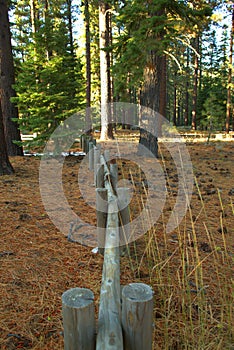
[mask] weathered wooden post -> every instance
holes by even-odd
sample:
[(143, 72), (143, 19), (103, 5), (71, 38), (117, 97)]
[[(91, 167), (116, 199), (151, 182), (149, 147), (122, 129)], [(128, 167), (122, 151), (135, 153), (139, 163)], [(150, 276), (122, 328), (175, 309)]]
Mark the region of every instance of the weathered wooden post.
[(98, 170), (97, 164), (101, 163), (100, 162), (100, 156), (101, 154), (100, 149), (95, 147), (94, 150), (94, 183), (96, 186), (96, 177)]
[(142, 283), (133, 283), (124, 287), (122, 291), (122, 322), (124, 345), (124, 350), (152, 350), (152, 342), (153, 320), (153, 292), (150, 286)]
[(95, 184), (96, 188), (104, 188), (104, 165), (99, 163), (97, 164), (96, 165), (96, 170), (95, 168), (96, 176), (96, 182)]
[(113, 191), (116, 193), (118, 180), (118, 165), (116, 163), (112, 163), (111, 162), (110, 167), (111, 183)]
[[(129, 208), (130, 196), (130, 188), (120, 187), (118, 189), (117, 187), (118, 205), (119, 211), (120, 231), (119, 236), (120, 234), (120, 246), (126, 246), (127, 246), (130, 240), (130, 212)], [(121, 248), (121, 254), (123, 254), (124, 250), (124, 248), (125, 247)]]
[(88, 152), (89, 158), (89, 169), (91, 172), (94, 168), (94, 146), (93, 141), (89, 141), (88, 147), (89, 153)]
[(84, 152), (84, 142), (85, 134), (82, 134), (80, 137), (80, 147)]
[(112, 198), (109, 202), (108, 209), (108, 213), (106, 231), (106, 235), (105, 250), (103, 268), (102, 282), (100, 298), (98, 328), (97, 343), (96, 350), (123, 350), (123, 341), (121, 325), (120, 306), (120, 273), (119, 250), (118, 244), (119, 239), (118, 226), (118, 220), (117, 203), (116, 199), (112, 197)]
[(96, 205), (97, 225), (97, 233), (98, 247), (98, 251), (100, 254), (104, 254), (105, 238), (105, 230), (107, 222), (108, 201), (107, 194), (107, 189), (103, 188), (97, 188), (96, 191)]
[(64, 332), (64, 350), (95, 350), (95, 324), (94, 301), (94, 296), (92, 291), (88, 289), (84, 288), (73, 288), (63, 293), (62, 298), (62, 309)]
[(104, 158), (106, 162), (107, 164), (110, 158), (110, 152), (107, 148), (105, 151), (104, 149)]

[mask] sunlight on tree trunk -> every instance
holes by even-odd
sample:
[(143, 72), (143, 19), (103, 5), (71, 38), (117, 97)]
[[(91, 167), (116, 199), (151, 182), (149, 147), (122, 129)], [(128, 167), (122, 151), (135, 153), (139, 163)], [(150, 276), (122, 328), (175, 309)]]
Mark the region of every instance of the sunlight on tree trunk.
[(197, 34), (197, 36), (195, 39), (194, 47), (196, 51), (194, 54), (194, 67), (193, 86), (193, 92), (192, 111), (192, 129), (195, 130), (197, 129), (197, 104), (198, 86), (198, 79), (199, 61), (198, 53), (199, 51), (199, 37)]
[(89, 4), (88, 0), (84, 0), (84, 8), (85, 28), (85, 40), (86, 46), (85, 44), (86, 60), (86, 118), (86, 129), (87, 131), (91, 130), (92, 126), (91, 118), (90, 114), (91, 100), (91, 55), (90, 34), (90, 21)]
[(226, 117), (226, 133), (229, 133), (230, 127), (230, 122), (232, 105), (231, 100), (232, 81), (232, 73), (233, 67), (232, 62), (233, 62), (232, 58), (233, 52), (233, 46), (234, 28), (234, 10), (233, 8), (232, 15), (232, 26), (230, 36), (230, 44), (229, 61), (228, 78), (227, 97)]
[(108, 66), (108, 62), (110, 62), (109, 57), (108, 59), (109, 53), (105, 49), (107, 48), (109, 40), (108, 39), (107, 12), (109, 9), (108, 5), (105, 2), (101, 1), (99, 3), (99, 28), (100, 42), (99, 40), (100, 48), (100, 69), (101, 91), (101, 135), (100, 139), (103, 141), (113, 138), (112, 130), (110, 120), (110, 112), (108, 104), (110, 101), (110, 81), (108, 71), (109, 67)]

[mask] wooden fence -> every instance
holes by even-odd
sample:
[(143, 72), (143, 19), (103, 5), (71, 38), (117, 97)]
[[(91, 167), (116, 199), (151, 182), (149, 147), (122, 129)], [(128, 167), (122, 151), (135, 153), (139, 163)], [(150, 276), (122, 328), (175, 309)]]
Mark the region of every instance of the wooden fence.
[(94, 182), (96, 186), (96, 202), (98, 249), (104, 256), (101, 291), (100, 297), (98, 323), (96, 331), (94, 308), (94, 296), (91, 290), (83, 288), (73, 288), (62, 294), (62, 308), (64, 332), (64, 350), (70, 350), (152, 350), (153, 314), (153, 292), (150, 286), (143, 283), (132, 283), (124, 287), (120, 287), (120, 246), (128, 233), (124, 229), (129, 220), (129, 210), (127, 206), (129, 195), (129, 189), (117, 187), (118, 170), (117, 165), (108, 163), (109, 154), (107, 150), (101, 155), (101, 150), (90, 137), (81, 135), (81, 144), (84, 152), (88, 154), (90, 171), (94, 171)]

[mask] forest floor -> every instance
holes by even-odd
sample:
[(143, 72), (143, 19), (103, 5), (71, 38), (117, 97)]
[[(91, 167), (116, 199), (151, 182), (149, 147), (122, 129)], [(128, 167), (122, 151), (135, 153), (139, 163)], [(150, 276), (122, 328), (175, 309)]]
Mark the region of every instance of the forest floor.
[[(121, 284), (125, 285), (132, 282), (143, 282), (151, 285), (154, 291), (154, 333), (153, 350), (206, 349), (234, 350), (233, 324), (234, 212), (234, 142), (213, 142), (208, 144), (204, 143), (188, 143), (187, 147), (192, 161), (195, 181), (190, 207), (179, 227), (169, 234), (165, 234), (165, 225), (177, 194), (178, 180), (173, 162), (165, 147), (160, 146), (160, 162), (167, 178), (167, 199), (162, 214), (152, 229), (145, 235), (130, 246), (130, 254), (121, 257)], [(25, 349), (63, 349), (63, 330), (61, 310), (61, 294), (69, 288), (78, 287), (90, 288), (95, 294), (95, 308), (97, 314), (101, 282), (103, 257), (92, 252), (92, 247), (70, 242), (52, 223), (43, 205), (40, 193), (39, 182), (40, 157), (25, 157), (10, 158), (15, 171), (14, 175), (0, 177), (0, 301), (0, 350)], [(69, 157), (65, 159), (63, 169), (63, 183), (69, 203), (73, 209), (83, 220), (95, 226), (96, 220), (95, 209), (87, 204), (81, 194), (77, 184), (77, 175), (83, 157)], [(139, 182), (138, 174), (125, 160), (119, 168), (127, 177), (132, 179), (136, 200), (131, 201), (131, 211), (136, 217), (142, 209), (139, 198), (143, 198), (145, 189)], [(94, 187), (89, 190), (94, 192)]]

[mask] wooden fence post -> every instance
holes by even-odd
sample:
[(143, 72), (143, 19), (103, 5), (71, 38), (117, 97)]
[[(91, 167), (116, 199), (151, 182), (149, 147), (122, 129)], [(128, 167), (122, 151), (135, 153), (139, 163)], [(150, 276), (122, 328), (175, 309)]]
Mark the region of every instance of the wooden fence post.
[(93, 141), (89, 141), (89, 145), (88, 143), (89, 149), (89, 154), (88, 152), (89, 158), (89, 170), (91, 170), (91, 172), (94, 168), (94, 146)]
[(110, 167), (111, 182), (112, 188), (114, 193), (116, 193), (118, 180), (118, 165), (116, 163), (112, 163), (111, 162)]
[(112, 198), (112, 199), (108, 204), (108, 213), (106, 231), (106, 236), (104, 260), (103, 267), (102, 282), (100, 298), (97, 343), (96, 350), (123, 350), (123, 341), (121, 325), (120, 306), (120, 264), (119, 260), (118, 233), (118, 223), (117, 200)]
[(96, 170), (95, 168), (96, 176), (96, 180), (95, 184), (96, 188), (104, 188), (104, 165), (99, 163), (97, 164), (96, 165)]
[(94, 148), (94, 183), (96, 186), (96, 177), (98, 170), (97, 164), (101, 163), (100, 162), (100, 157), (101, 153), (99, 148)]
[(84, 288), (73, 288), (63, 293), (62, 298), (62, 309), (64, 332), (64, 350), (95, 350), (95, 324), (94, 301), (94, 296), (92, 291), (88, 289)]
[(97, 225), (97, 232), (98, 248), (98, 252), (103, 255), (104, 255), (105, 237), (105, 230), (107, 222), (108, 201), (107, 196), (107, 189), (103, 188), (97, 188), (96, 191), (96, 205)]
[(104, 152), (104, 158), (107, 164), (109, 162), (110, 158), (110, 152), (107, 148)]
[(82, 134), (80, 137), (80, 147), (84, 152), (84, 142), (85, 134)]
[[(119, 211), (120, 231), (119, 236), (120, 234), (120, 246), (127, 246), (129, 242), (130, 236), (130, 212), (129, 208), (130, 196), (130, 188), (120, 187), (117, 190), (118, 203)], [(121, 254), (123, 254), (124, 250), (124, 248), (121, 249)]]
[(122, 291), (122, 323), (124, 343), (124, 350), (152, 350), (152, 342), (153, 320), (153, 292), (150, 286), (143, 283), (133, 283), (124, 287)]

